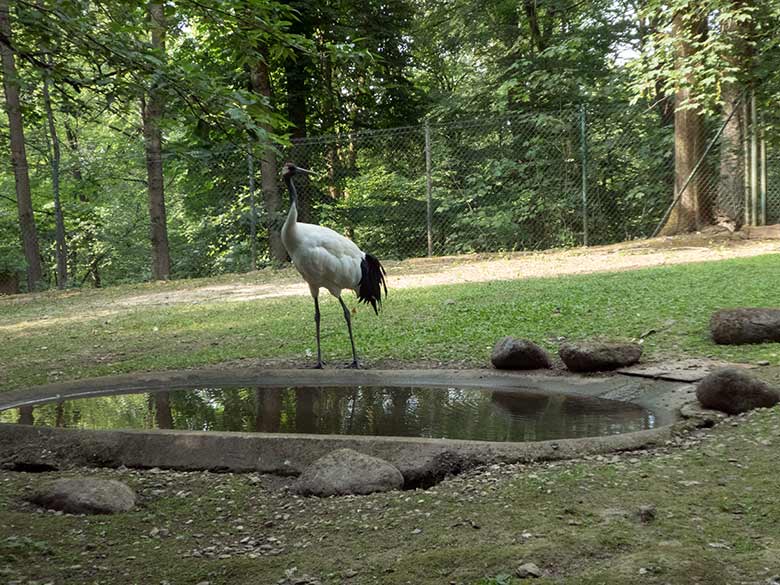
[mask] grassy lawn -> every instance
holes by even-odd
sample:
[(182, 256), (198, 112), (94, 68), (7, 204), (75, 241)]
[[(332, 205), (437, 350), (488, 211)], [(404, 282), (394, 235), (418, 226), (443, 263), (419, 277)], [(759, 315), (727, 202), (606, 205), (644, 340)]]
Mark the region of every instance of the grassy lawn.
[[(357, 348), (368, 366), (414, 362), (423, 365), (484, 366), (495, 339), (507, 334), (530, 338), (555, 351), (560, 338), (577, 339), (593, 336), (636, 338), (653, 330), (645, 339), (646, 359), (668, 356), (709, 356), (734, 361), (780, 363), (780, 348), (775, 344), (735, 348), (715, 346), (708, 338), (707, 325), (712, 311), (725, 307), (778, 305), (779, 254), (749, 258), (663, 267), (635, 271), (392, 290), (379, 319), (362, 305), (354, 317)], [(133, 294), (166, 291), (173, 297), (193, 283), (123, 286), (100, 291), (53, 293), (0, 302), (0, 388), (7, 390), (52, 381), (135, 371), (192, 367), (238, 360), (281, 360), (296, 367), (312, 364), (307, 352), (315, 352), (313, 305), (309, 298), (297, 296), (246, 301), (164, 304), (116, 304)], [(323, 304), (323, 350), (325, 360), (337, 366), (349, 362), (349, 348), (345, 325), (338, 304), (328, 296)], [(280, 278), (289, 282), (288, 270)], [(216, 282), (235, 282), (227, 277)], [(353, 296), (348, 304), (358, 306)]]
[[(777, 497), (777, 446), (780, 442), (780, 408), (743, 416), (735, 427), (730, 420), (711, 430), (680, 438), (678, 443), (653, 453), (641, 452), (535, 466), (494, 466), (448, 480), (429, 490), (400, 492), (349, 498), (301, 498), (290, 495), (278, 479), (254, 476), (119, 470), (73, 470), (77, 473), (121, 479), (136, 489), (141, 497), (140, 507), (130, 513), (109, 517), (85, 517), (39, 513), (19, 498), (41, 482), (70, 472), (37, 474), (0, 472), (0, 583), (191, 585), (207, 582), (213, 585), (314, 583), (284, 578), (295, 567), (294, 578), (309, 575), (324, 584), (525, 584), (511, 575), (522, 562), (533, 562), (545, 572), (538, 584), (617, 585), (641, 584), (706, 585), (769, 584), (773, 575), (780, 574), (780, 501)], [(640, 505), (656, 505), (656, 520), (643, 524), (634, 515)]]
[[(299, 498), (285, 490), (289, 480), (252, 475), (116, 470), (75, 470), (38, 474), (0, 471), (0, 583), (187, 585), (266, 584), (398, 584), (519, 585), (513, 571), (524, 562), (535, 562), (545, 574), (533, 583), (690, 585), (772, 584), (780, 581), (780, 500), (776, 497), (780, 407), (728, 420), (712, 429), (678, 437), (663, 449), (539, 465), (493, 466), (450, 479), (431, 489), (335, 499)], [(561, 338), (576, 339), (593, 336), (636, 338), (645, 333), (646, 359), (688, 356), (780, 364), (780, 343), (733, 348), (716, 346), (708, 339), (707, 322), (714, 309), (738, 306), (777, 306), (780, 254), (752, 258), (615, 273), (393, 290), (379, 319), (362, 306), (354, 319), (358, 346), (369, 365), (485, 366), (493, 341), (507, 333), (534, 339), (553, 351)], [(305, 296), (238, 302), (117, 305), (137, 293), (184, 292), (194, 283), (170, 283), (71, 293), (51, 293), (0, 302), (0, 382), (5, 390), (51, 381), (123, 372), (199, 366), (239, 360), (310, 365), (306, 350), (314, 351), (312, 304)], [(38, 512), (21, 498), (46, 479), (81, 474), (122, 479), (139, 492), (140, 505), (130, 513), (109, 517), (82, 517)], [(338, 305), (331, 299), (322, 304), (325, 359), (339, 366), (349, 361), (348, 341)], [(657, 517), (646, 524), (634, 516), (640, 505), (655, 505)], [(780, 381), (780, 367), (762, 369)], [(219, 280), (223, 285), (247, 282), (241, 278)]]

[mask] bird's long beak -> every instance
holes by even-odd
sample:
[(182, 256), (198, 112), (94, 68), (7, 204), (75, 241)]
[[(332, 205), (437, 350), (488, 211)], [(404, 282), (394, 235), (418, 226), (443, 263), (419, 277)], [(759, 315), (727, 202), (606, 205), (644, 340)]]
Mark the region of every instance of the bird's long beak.
[(306, 169), (300, 167), (296, 167), (298, 171), (312, 175), (316, 175), (319, 174), (314, 171)]

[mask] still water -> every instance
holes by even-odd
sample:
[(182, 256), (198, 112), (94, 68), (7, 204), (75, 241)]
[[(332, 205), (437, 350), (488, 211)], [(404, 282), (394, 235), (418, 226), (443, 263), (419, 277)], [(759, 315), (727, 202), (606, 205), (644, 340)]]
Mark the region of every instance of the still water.
[(355, 387), (257, 388), (222, 387), (103, 396), (72, 400), (0, 412), (0, 422), (92, 429), (168, 429), (218, 431), (239, 431), (425, 437), (498, 441), (529, 441), (617, 434), (652, 428), (655, 422), (653, 414), (634, 404), (573, 396), (550, 396), (528, 391), (502, 391), (454, 388), (359, 386)]

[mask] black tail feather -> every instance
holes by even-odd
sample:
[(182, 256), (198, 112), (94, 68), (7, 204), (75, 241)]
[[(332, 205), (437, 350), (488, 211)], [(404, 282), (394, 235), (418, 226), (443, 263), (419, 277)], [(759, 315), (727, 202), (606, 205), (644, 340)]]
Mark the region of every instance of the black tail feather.
[(361, 263), (361, 278), (358, 288), (358, 295), (359, 302), (370, 303), (377, 315), (381, 308), (382, 296), (382, 290), (384, 287), (384, 295), (387, 296), (387, 290), (385, 278), (386, 272), (379, 260), (371, 254), (366, 253), (364, 258)]

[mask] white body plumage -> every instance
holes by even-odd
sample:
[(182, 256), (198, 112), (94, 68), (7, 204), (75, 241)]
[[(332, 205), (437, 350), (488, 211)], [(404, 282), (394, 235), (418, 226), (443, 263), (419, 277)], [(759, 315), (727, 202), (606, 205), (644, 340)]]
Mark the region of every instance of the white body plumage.
[(313, 296), (317, 295), (320, 288), (325, 288), (335, 297), (339, 297), (344, 289), (357, 291), (361, 278), (361, 263), (366, 256), (355, 243), (330, 228), (306, 223), (297, 222), (296, 206), (292, 206), (282, 230), (282, 241), (296, 268), (309, 285)]

